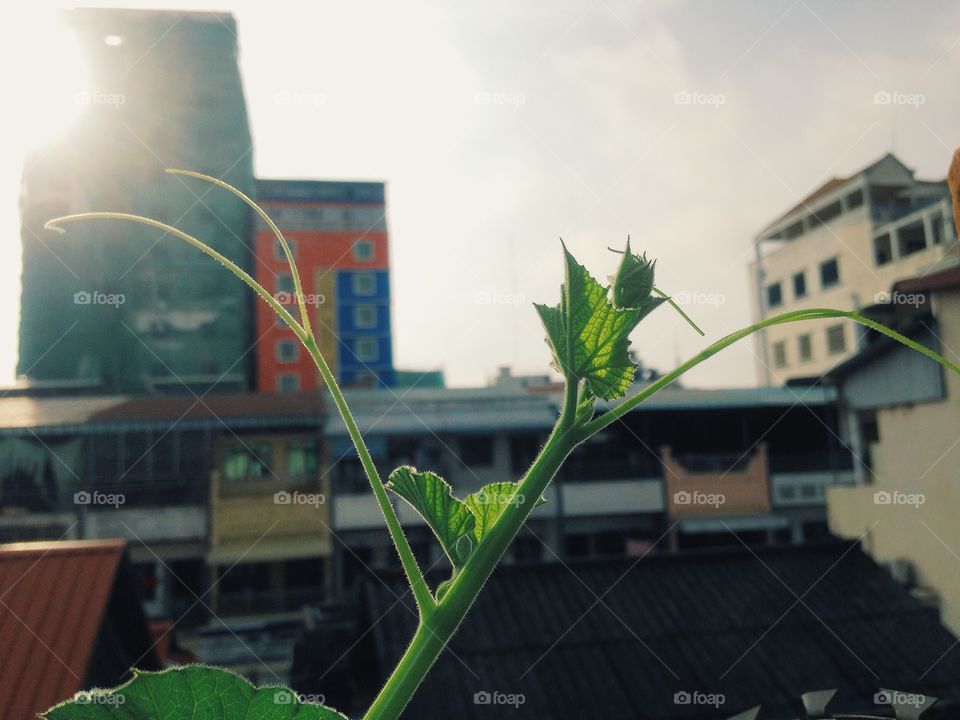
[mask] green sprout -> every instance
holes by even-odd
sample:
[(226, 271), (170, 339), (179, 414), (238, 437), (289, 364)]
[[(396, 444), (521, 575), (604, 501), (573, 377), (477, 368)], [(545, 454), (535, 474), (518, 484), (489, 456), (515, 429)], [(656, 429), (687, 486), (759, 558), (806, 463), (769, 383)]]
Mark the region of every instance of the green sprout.
[[(214, 177), (181, 169), (167, 172), (209, 182), (234, 194), (262, 217), (283, 248), (292, 273), (299, 310), (299, 321), (248, 273), (198, 239), (160, 221), (127, 213), (93, 212), (70, 215), (48, 221), (46, 228), (63, 232), (61, 225), (88, 220), (119, 220), (143, 224), (172, 234), (218, 261), (256, 292), (292, 329), (315, 362), (354, 443), (415, 598), (420, 620), (411, 642), (363, 718), (367, 720), (397, 719), (462, 621), (505, 551), (513, 541), (565, 460), (577, 446), (616, 421), (694, 367), (742, 339), (774, 325), (834, 318), (848, 319), (882, 333), (960, 374), (960, 367), (934, 351), (854, 311), (814, 308), (778, 314), (721, 338), (683, 364), (627, 398), (638, 367), (629, 356), (630, 335), (649, 313), (667, 302), (702, 336), (694, 322), (654, 283), (655, 262), (632, 252), (629, 239), (610, 287), (604, 286), (563, 246), (565, 277), (557, 305), (535, 305), (544, 326), (553, 364), (564, 379), (564, 402), (550, 436), (527, 471), (515, 482), (496, 482), (460, 500), (442, 476), (407, 466), (396, 468), (384, 484), (341, 390), (314, 337), (296, 263), (281, 231), (255, 202), (234, 187)], [(285, 688), (255, 688), (236, 676), (220, 669), (193, 666), (156, 673), (136, 673), (129, 683), (113, 690), (97, 690), (104, 698), (124, 696), (124, 702), (69, 700), (42, 715), (50, 720), (118, 720), (122, 716), (155, 719), (181, 717), (211, 720), (228, 717), (288, 718), (344, 718), (340, 713), (320, 705), (303, 703)], [(397, 494), (424, 518), (452, 565), (452, 576), (431, 589), (414, 555), (387, 493)], [(595, 417), (596, 401), (619, 403)], [(236, 713), (226, 714), (226, 697)]]

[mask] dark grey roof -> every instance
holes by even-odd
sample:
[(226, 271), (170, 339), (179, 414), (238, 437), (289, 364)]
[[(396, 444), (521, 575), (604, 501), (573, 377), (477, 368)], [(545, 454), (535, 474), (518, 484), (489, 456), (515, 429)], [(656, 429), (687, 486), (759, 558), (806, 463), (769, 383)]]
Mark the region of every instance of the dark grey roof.
[[(960, 649), (933, 609), (921, 605), (855, 544), (832, 542), (812, 546), (706, 551), (632, 559), (501, 568), (495, 573), (460, 630), (403, 716), (419, 720), (555, 718), (723, 718), (762, 703), (761, 718), (803, 717), (800, 694), (814, 689), (839, 688), (830, 710), (884, 712), (872, 701), (879, 687), (922, 692), (939, 697), (957, 697), (960, 687)], [(373, 626), (368, 639), (381, 674), (388, 672), (415, 630), (409, 593), (398, 603), (406, 585), (397, 577), (388, 586), (372, 580), (366, 587), (365, 607)], [(526, 702), (521, 707), (475, 704), (475, 692), (523, 693)], [(720, 708), (674, 703), (675, 692), (723, 693), (724, 702)]]

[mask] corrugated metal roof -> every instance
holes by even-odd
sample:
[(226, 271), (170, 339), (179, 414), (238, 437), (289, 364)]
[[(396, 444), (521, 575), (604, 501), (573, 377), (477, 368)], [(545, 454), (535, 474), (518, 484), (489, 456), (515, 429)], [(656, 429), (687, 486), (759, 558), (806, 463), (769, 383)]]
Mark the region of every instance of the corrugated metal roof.
[(89, 421), (95, 414), (125, 401), (125, 396), (81, 396), (77, 397), (56, 398), (6, 397), (0, 398), (0, 428), (32, 428), (81, 424)]
[(321, 422), (324, 405), (322, 392), (292, 394), (211, 394), (198, 398), (191, 395), (163, 396), (87, 396), (60, 398), (0, 397), (0, 433), (6, 434), (116, 431), (120, 428), (166, 426), (175, 423), (182, 429), (227, 423), (233, 426), (283, 425), (292, 423)]
[[(407, 433), (456, 431), (460, 432), (527, 429), (549, 429), (555, 422), (562, 398), (560, 393), (546, 393), (490, 387), (458, 389), (445, 388), (412, 390), (400, 393), (389, 390), (347, 391), (346, 396), (362, 431), (385, 435)], [(809, 406), (826, 405), (835, 399), (835, 389), (823, 387), (801, 388), (778, 387), (716, 389), (698, 389), (667, 387), (652, 396), (633, 412), (677, 410)], [(327, 434), (335, 437), (346, 435), (346, 429), (338, 414), (329, 412), (325, 428)], [(629, 391), (630, 396), (644, 389), (639, 384)], [(598, 408), (612, 407), (618, 403), (598, 403)]]
[(0, 545), (0, 637), (2, 641), (0, 660), (0, 716), (6, 720), (27, 720), (82, 689), (124, 548), (122, 540), (41, 542)]
[[(502, 567), (493, 574), (461, 627), (405, 713), (420, 720), (459, 718), (481, 720), (505, 717), (593, 717), (605, 719), (727, 717), (760, 703), (763, 717), (804, 717), (800, 693), (823, 688), (840, 688), (831, 708), (877, 711), (872, 698), (880, 687), (951, 698), (960, 693), (960, 651), (933, 608), (925, 607), (859, 548), (844, 541), (806, 546), (743, 548), (599, 561)], [(387, 672), (406, 647), (416, 625), (416, 613), (402, 577), (398, 576), (388, 586), (373, 580), (366, 585), (366, 611), (380, 672)], [(476, 692), (523, 693), (522, 708), (475, 703)], [(674, 693), (722, 693), (725, 701), (720, 708), (675, 703)], [(369, 674), (370, 658), (360, 652), (355, 658)], [(298, 688), (301, 692), (324, 691), (320, 688)], [(309, 668), (294, 669), (301, 677)]]

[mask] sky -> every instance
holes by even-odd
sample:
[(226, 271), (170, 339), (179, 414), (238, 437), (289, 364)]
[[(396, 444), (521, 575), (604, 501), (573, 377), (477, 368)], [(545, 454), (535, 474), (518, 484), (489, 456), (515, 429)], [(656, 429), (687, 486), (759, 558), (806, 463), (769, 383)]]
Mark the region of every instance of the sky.
[[(373, 2), (153, 3), (122, 6), (229, 11), (237, 17), (241, 67), (253, 133), (258, 176), (386, 181), (391, 249), (395, 364), (402, 369), (443, 369), (450, 385), (485, 385), (504, 364), (518, 373), (548, 373), (549, 356), (532, 302), (557, 302), (562, 274), (560, 239), (601, 280), (614, 271), (618, 258), (606, 249), (630, 244), (657, 259), (658, 286), (686, 300), (685, 308), (708, 334), (702, 339), (668, 309), (659, 309), (633, 334), (633, 346), (645, 365), (667, 371), (712, 341), (751, 322), (749, 271), (753, 234), (825, 180), (852, 173), (892, 150), (922, 178), (943, 178), (954, 148), (960, 146), (960, 2), (929, 0), (691, 0), (444, 3), (438, 2)], [(0, 385), (15, 379), (20, 262), (17, 207), (20, 161), (28, 148), (63, 127), (80, 108), (51, 106), (52, 88), (83, 87), (83, 72), (70, 53), (70, 39), (53, 21), (56, 4), (6, 2), (0, 14), (0, 42), (6, 98), (0, 182)], [(689, 385), (715, 387), (756, 385), (754, 346), (747, 340), (688, 374)], [(878, 93), (893, 93), (901, 102), (878, 103)]]

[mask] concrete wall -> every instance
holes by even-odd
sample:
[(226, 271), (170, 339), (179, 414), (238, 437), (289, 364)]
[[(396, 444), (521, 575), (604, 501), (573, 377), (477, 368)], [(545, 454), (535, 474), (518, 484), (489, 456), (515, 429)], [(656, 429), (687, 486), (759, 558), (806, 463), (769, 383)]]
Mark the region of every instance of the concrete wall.
[[(960, 632), (960, 522), (960, 410), (960, 376), (945, 372), (946, 398), (942, 401), (878, 410), (879, 442), (874, 445), (872, 483), (855, 487), (833, 487), (828, 490), (828, 517), (833, 533), (852, 538), (863, 537), (865, 548), (879, 561), (905, 558), (914, 566), (917, 584), (932, 588), (940, 595), (943, 621), (955, 632)], [(936, 293), (934, 300), (938, 315), (943, 352), (955, 362), (960, 345), (960, 290)]]

